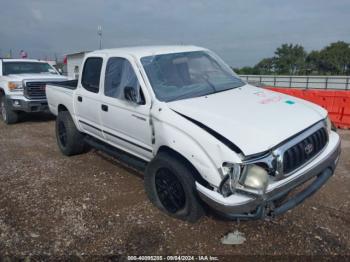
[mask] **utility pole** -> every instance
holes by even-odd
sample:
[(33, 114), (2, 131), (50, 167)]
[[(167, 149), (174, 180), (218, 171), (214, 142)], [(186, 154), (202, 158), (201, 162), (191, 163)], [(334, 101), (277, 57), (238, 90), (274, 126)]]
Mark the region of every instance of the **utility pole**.
[(99, 25), (97, 31), (99, 38), (99, 49), (102, 49), (102, 26)]

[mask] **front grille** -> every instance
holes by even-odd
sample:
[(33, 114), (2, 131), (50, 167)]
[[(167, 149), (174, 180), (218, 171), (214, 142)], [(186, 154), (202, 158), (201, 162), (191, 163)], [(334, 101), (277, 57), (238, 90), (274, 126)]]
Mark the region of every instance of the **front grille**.
[(287, 174), (296, 169), (304, 164), (309, 160), (315, 156), (324, 148), (328, 141), (328, 137), (327, 132), (325, 128), (321, 128), (303, 140), (285, 151), (283, 155), (283, 174)]
[(46, 83), (44, 82), (26, 82), (25, 87), (25, 93), (24, 91), (25, 96), (29, 99), (46, 99), (46, 91), (45, 93)]

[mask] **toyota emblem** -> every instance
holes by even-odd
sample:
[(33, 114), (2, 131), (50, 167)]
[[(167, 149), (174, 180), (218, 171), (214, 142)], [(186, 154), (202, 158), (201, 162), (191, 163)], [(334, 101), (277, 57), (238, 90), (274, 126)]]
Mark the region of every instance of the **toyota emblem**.
[(307, 144), (304, 149), (306, 154), (308, 155), (312, 153), (313, 151), (313, 144)]

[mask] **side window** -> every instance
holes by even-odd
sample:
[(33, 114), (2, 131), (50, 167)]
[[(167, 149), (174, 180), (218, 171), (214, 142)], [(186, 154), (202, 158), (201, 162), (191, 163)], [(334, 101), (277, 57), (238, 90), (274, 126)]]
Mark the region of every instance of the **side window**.
[(84, 65), (82, 77), (82, 86), (87, 90), (91, 92), (98, 93), (99, 89), (100, 79), (102, 64), (103, 61), (102, 58), (95, 57), (91, 57), (86, 60)]
[(138, 90), (140, 95), (140, 86), (136, 75), (130, 63), (127, 59), (123, 58), (119, 58), (115, 57), (116, 58), (110, 58), (107, 63), (105, 77), (105, 81), (104, 94), (107, 96), (125, 100), (124, 91), (125, 87), (133, 87)]

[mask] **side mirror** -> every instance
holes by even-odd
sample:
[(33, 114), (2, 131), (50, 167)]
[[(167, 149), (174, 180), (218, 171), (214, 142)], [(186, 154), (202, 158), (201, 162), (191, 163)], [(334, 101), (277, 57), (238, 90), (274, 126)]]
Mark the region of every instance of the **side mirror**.
[(126, 100), (136, 104), (141, 104), (141, 100), (137, 93), (137, 91), (134, 87), (130, 86), (126, 86), (124, 89), (124, 96)]

